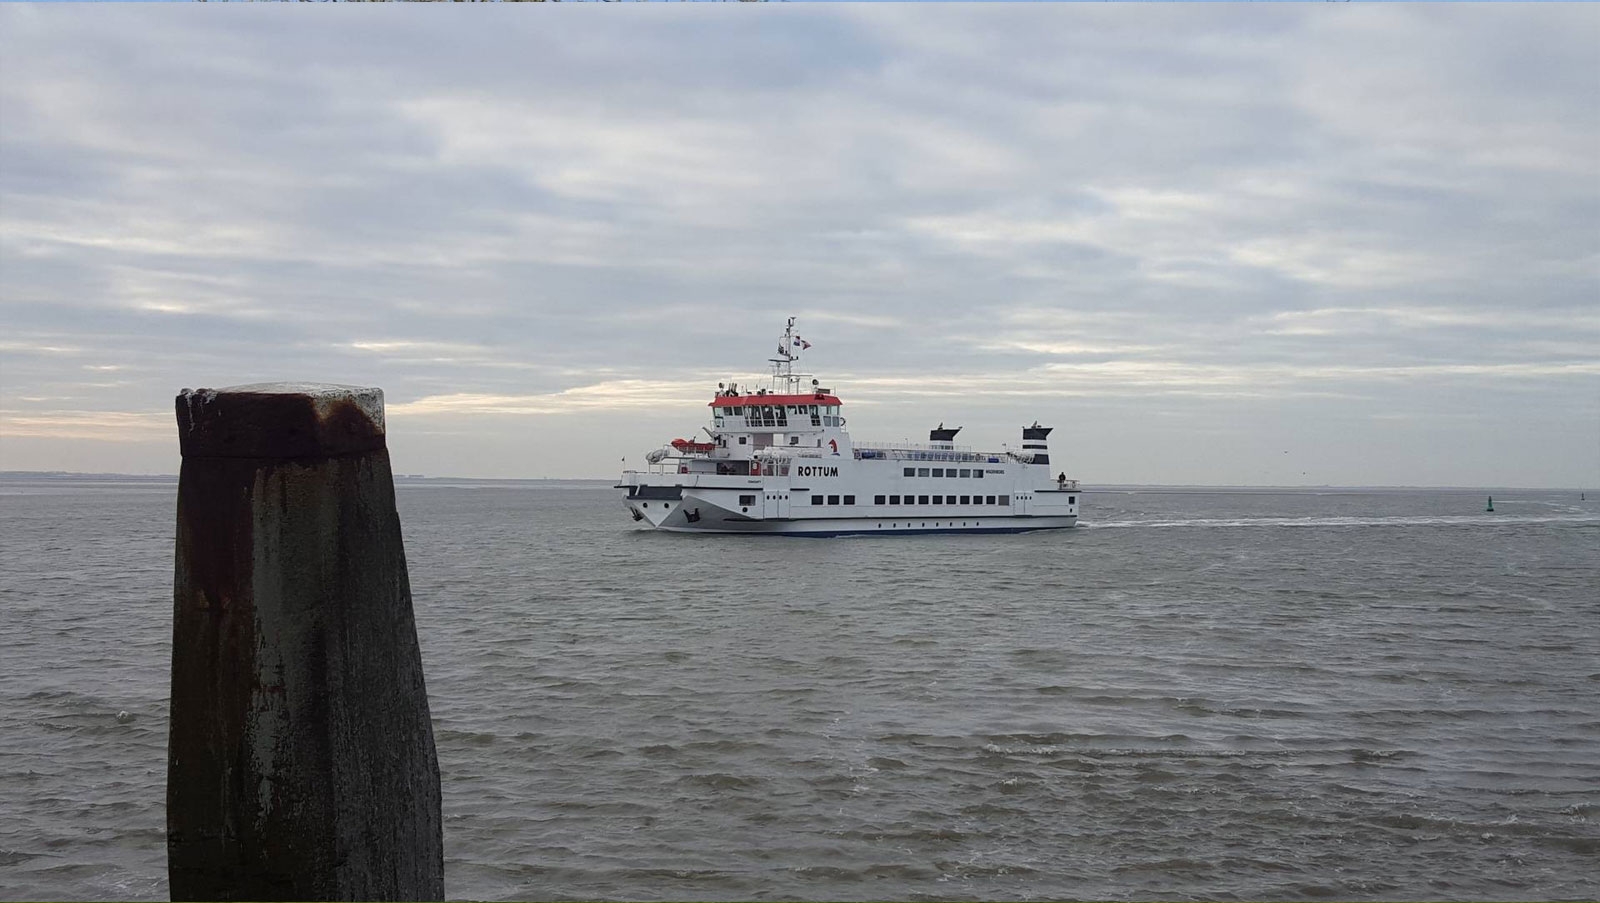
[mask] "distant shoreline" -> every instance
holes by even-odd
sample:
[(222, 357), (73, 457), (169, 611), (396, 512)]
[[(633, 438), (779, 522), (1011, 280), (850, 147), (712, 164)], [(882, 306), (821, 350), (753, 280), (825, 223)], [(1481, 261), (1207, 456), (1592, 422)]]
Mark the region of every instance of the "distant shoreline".
[[(1597, 488), (1573, 487), (1383, 485), (1254, 485), (1154, 484), (1106, 484), (1086, 486), (1085, 492), (1182, 492), (1205, 493), (1436, 491), (1485, 492), (1527, 491), (1548, 492), (1600, 492)], [(176, 484), (177, 474), (144, 474), (88, 473), (53, 471), (0, 471), (0, 482), (123, 483)], [(430, 476), (415, 474), (397, 474), (394, 479), (397, 485), (572, 483), (611, 484), (612, 478), (557, 477), (553, 478), (489, 478)]]

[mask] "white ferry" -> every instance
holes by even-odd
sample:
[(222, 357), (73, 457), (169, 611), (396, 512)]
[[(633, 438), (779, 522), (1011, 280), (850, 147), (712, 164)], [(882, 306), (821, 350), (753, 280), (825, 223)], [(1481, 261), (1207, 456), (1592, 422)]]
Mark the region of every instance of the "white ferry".
[(1078, 517), (1079, 487), (1062, 473), (1052, 477), (1047, 438), (1052, 429), (1035, 423), (1023, 429), (1020, 450), (978, 451), (953, 443), (960, 428), (934, 428), (927, 443), (855, 443), (845, 429), (841, 399), (809, 374), (795, 372), (795, 363), (810, 344), (795, 334), (791, 317), (772, 363), (771, 385), (745, 388), (732, 383), (719, 384), (704, 440), (679, 439), (646, 455), (648, 470), (625, 470), (617, 488), (626, 490), (625, 506), (635, 520), (664, 531), (825, 536), (884, 533), (1006, 533), (1073, 527)]

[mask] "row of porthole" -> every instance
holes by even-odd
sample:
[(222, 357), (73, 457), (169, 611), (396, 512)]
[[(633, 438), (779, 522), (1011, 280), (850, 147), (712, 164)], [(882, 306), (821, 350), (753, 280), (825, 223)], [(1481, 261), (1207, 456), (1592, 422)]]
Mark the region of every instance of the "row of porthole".
[[(663, 502), (661, 506), (665, 509), (670, 510), (670, 503)], [(648, 502), (641, 503), (642, 507), (648, 508), (649, 506)]]
[[(952, 527), (956, 526), (955, 522), (951, 521), (947, 525), (937, 522), (933, 525), (937, 528), (945, 526)], [(973, 522), (971, 526), (977, 527), (981, 526), (981, 522)], [(920, 522), (919, 528), (924, 528), (927, 526), (926, 522)], [(899, 528), (899, 523), (891, 523), (891, 528)], [(881, 530), (884, 526), (880, 521), (876, 527)], [(961, 527), (968, 527), (968, 522), (962, 522)], [(906, 527), (909, 528), (913, 525), (907, 521)]]

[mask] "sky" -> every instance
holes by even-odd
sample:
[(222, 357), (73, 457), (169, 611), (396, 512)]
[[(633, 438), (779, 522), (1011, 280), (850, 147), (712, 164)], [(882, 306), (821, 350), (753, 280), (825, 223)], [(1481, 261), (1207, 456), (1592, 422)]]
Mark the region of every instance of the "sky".
[(607, 478), (669, 439), (698, 433), (717, 382), (759, 377), (789, 315), (811, 345), (801, 364), (839, 394), (856, 440), (922, 439), (941, 421), (978, 449), (1018, 443), (1023, 424), (1053, 425), (1051, 458), (1084, 484), (1600, 486), (1600, 8), (1593, 5), (920, 5), (94, 6), (0, 4), (0, 469), (175, 474), (180, 463), (172, 401), (179, 389), (290, 379), (383, 387), (395, 472), (442, 476)]

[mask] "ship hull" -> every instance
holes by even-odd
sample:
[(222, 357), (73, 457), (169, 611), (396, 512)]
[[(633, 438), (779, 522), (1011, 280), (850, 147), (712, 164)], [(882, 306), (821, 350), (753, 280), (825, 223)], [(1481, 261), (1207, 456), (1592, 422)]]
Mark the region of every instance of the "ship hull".
[[(872, 481), (849, 480), (851, 464), (840, 466), (842, 485), (817, 496), (808, 488), (790, 486), (791, 479), (688, 474), (638, 475), (617, 487), (629, 490), (623, 505), (640, 525), (669, 532), (820, 537), (871, 534), (978, 533), (1018, 533), (1069, 528), (1077, 525), (1079, 492), (1075, 484), (1069, 489), (1027, 489), (1025, 481), (992, 477), (984, 482), (989, 494), (941, 495), (927, 493), (925, 481), (915, 479), (874, 486)], [(918, 504), (876, 504), (878, 500), (916, 499)], [(1013, 465), (1017, 472), (1008, 476), (1022, 477), (1023, 465)], [(951, 500), (946, 504), (921, 504), (926, 500)], [(833, 501), (861, 503), (829, 505)], [(822, 499), (822, 505), (809, 504), (814, 499)]]
[(1077, 517), (997, 517), (965, 520), (955, 519), (926, 519), (902, 520), (867, 518), (812, 519), (802, 520), (766, 520), (727, 524), (717, 527), (704, 527), (697, 524), (657, 525), (656, 530), (680, 533), (707, 533), (725, 535), (758, 535), (824, 538), (866, 535), (969, 534), (1014, 534), (1071, 528), (1076, 525)]

